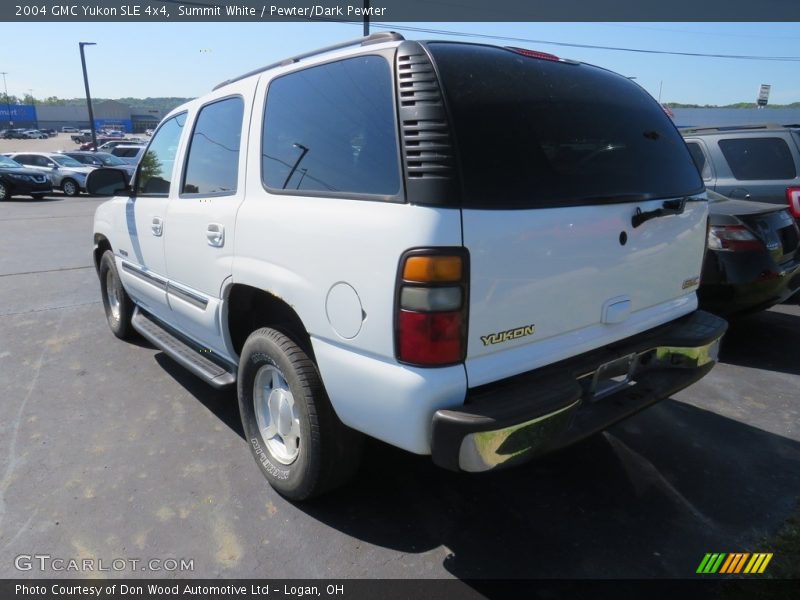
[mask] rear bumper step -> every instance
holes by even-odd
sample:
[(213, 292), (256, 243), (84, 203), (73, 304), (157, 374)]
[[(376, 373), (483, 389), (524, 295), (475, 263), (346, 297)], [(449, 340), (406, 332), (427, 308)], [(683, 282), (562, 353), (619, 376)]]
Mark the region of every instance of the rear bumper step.
[(216, 388), (221, 388), (236, 383), (236, 376), (232, 367), (227, 368), (212, 360), (207, 356), (202, 354), (202, 350), (163, 325), (154, 318), (137, 307), (131, 321), (132, 326), (148, 341), (191, 372)]
[(702, 378), (715, 364), (720, 341), (727, 327), (726, 321), (703, 311), (697, 311), (674, 322), (601, 349), (528, 373), (472, 390), (464, 407), (459, 410), (439, 410), (433, 416), (432, 453), (435, 464), (451, 470), (479, 472), (520, 463), (542, 453), (566, 446), (604, 429), (681, 390)]

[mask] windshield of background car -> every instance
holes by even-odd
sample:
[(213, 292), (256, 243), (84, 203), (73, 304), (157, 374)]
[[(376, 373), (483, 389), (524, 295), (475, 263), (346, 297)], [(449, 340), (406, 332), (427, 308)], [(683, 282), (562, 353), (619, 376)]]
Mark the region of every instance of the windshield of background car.
[(124, 161), (117, 157), (111, 154), (99, 153), (95, 155), (98, 160), (105, 166), (114, 166), (127, 165)]
[(55, 156), (51, 157), (53, 161), (64, 167), (83, 167), (84, 165), (70, 156), (61, 156)]
[(683, 196), (703, 192), (703, 183), (679, 133), (658, 103), (641, 87), (622, 76), (592, 66), (531, 58), (510, 50), (488, 46), (439, 42), (427, 44), (440, 75), (451, 118), (461, 167), (464, 206), (474, 208), (541, 208), (632, 201)]
[(12, 159), (5, 156), (0, 156), (0, 168), (25, 168), (19, 163), (18, 163)]

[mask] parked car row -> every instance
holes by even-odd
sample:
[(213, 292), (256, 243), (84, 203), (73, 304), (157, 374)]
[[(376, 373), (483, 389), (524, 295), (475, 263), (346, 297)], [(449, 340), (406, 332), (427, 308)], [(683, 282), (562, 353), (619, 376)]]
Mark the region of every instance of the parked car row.
[(17, 128), (13, 129), (5, 129), (0, 131), (0, 136), (4, 139), (45, 139), (56, 136), (57, 132), (53, 129), (26, 129)]
[(705, 183), (710, 202), (709, 213), (708, 251), (704, 261), (698, 297), (702, 307), (728, 318), (768, 308), (786, 300), (800, 289), (800, 261), (798, 220), (800, 216), (800, 125), (770, 125), (727, 127), (681, 128), (693, 160)]
[[(135, 171), (135, 165), (110, 153), (98, 152), (75, 151), (71, 152), (12, 152), (1, 155), (0, 170), (3, 185), (0, 191), (0, 200), (5, 200), (15, 195), (29, 195), (35, 198), (45, 195), (56, 189), (60, 190), (67, 196), (76, 196), (86, 190), (86, 178), (88, 173), (99, 167), (116, 169), (122, 172), (126, 180), (130, 180)], [(140, 151), (142, 147), (133, 147)]]
[[(97, 150), (107, 151), (116, 146), (122, 144), (137, 144), (142, 145), (146, 144), (146, 140), (136, 137), (124, 138), (116, 137), (96, 136)], [(94, 150), (94, 143), (90, 136), (82, 135), (72, 136), (72, 138), (79, 146), (79, 150)]]
[(85, 189), (86, 177), (94, 168), (83, 164), (67, 155), (54, 152), (12, 152), (4, 155), (20, 164), (48, 176), (54, 189), (60, 189), (66, 196), (76, 196)]

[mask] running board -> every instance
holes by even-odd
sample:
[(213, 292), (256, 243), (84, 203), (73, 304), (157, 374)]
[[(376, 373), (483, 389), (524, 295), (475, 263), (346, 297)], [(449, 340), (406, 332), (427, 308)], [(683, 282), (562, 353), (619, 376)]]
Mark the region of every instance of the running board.
[(179, 364), (214, 387), (219, 388), (234, 384), (237, 376), (230, 370), (209, 359), (189, 343), (162, 325), (147, 313), (141, 311), (137, 305), (131, 321), (132, 327), (148, 341), (162, 351)]

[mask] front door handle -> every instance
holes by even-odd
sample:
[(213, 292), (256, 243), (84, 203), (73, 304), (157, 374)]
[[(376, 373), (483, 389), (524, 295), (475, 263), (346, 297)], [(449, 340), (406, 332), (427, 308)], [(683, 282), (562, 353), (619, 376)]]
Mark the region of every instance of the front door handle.
[(151, 224), (151, 229), (154, 236), (161, 236), (163, 232), (163, 220), (157, 216), (153, 216)]
[(206, 235), (209, 245), (215, 247), (222, 247), (224, 244), (224, 226), (217, 223), (211, 223), (207, 225)]

